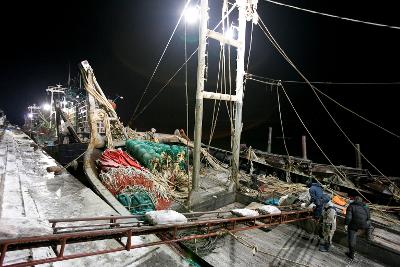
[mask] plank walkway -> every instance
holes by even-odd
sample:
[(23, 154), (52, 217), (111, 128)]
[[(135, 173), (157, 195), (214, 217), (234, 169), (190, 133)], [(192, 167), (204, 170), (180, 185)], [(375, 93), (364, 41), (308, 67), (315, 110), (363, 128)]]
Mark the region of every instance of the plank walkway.
[[(305, 234), (305, 231), (293, 225), (279, 225), (268, 232), (258, 229), (238, 233), (234, 235), (242, 238), (257, 247), (259, 251), (253, 255), (253, 248), (244, 245), (231, 235), (227, 235), (217, 242), (217, 248), (211, 253), (204, 257), (207, 262), (214, 266), (228, 267), (239, 266), (322, 266), (326, 267), (331, 266), (385, 266), (356, 253), (356, 259), (351, 262), (345, 254), (347, 248), (337, 244), (333, 245), (330, 252), (326, 253), (320, 252), (317, 238), (306, 240), (302, 238)], [(243, 207), (243, 205), (238, 203), (234, 203), (221, 209), (226, 210)], [(268, 253), (269, 254), (262, 253), (261, 251)]]

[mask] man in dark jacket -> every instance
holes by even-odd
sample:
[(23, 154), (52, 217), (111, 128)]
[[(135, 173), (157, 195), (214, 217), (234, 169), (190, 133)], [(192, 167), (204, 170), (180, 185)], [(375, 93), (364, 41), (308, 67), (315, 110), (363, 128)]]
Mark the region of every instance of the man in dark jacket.
[(369, 208), (363, 204), (362, 197), (356, 196), (351, 204), (347, 208), (346, 212), (345, 225), (345, 229), (348, 233), (348, 240), (349, 250), (346, 254), (349, 258), (354, 259), (354, 257), (356, 242), (357, 231), (361, 229), (367, 231), (368, 238), (370, 238), (372, 226), (371, 228), (370, 215)]
[(309, 187), (310, 201), (311, 203), (315, 204), (314, 215), (315, 218), (318, 219), (320, 218), (323, 208), (323, 198), (322, 200), (323, 194), (323, 190), (320, 184), (318, 183), (308, 183), (307, 186)]

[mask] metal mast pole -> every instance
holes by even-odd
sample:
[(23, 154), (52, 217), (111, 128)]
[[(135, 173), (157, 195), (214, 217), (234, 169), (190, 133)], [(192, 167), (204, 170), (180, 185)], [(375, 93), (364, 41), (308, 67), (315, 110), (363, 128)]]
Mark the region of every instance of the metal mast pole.
[(197, 81), (195, 116), (194, 143), (193, 169), (192, 184), (192, 191), (198, 191), (199, 187), (200, 159), (202, 131), (203, 107), (203, 95), (205, 78), (206, 56), (206, 50), (207, 42), (206, 44), (208, 25), (208, 0), (201, 0), (200, 11), (199, 40), (198, 60)]
[(242, 126), (242, 118), (243, 96), (243, 84), (244, 70), (245, 50), (246, 28), (246, 8), (247, 0), (236, 0), (239, 9), (238, 26), (238, 41), (240, 45), (237, 49), (237, 65), (236, 88), (236, 93), (237, 99), (235, 105), (235, 122), (234, 135), (232, 145), (233, 162), (232, 163), (232, 178), (235, 182), (236, 188), (239, 183), (238, 178), (239, 168), (239, 164), (240, 142)]

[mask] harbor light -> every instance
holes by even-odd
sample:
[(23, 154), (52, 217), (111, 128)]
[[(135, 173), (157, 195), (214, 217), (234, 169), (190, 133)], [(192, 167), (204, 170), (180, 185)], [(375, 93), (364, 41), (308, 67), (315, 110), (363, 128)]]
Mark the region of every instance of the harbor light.
[(196, 23), (199, 19), (199, 11), (198, 7), (194, 6), (189, 6), (191, 7), (187, 7), (185, 11), (184, 10), (185, 21), (190, 24), (192, 24)]
[(46, 111), (50, 111), (51, 107), (51, 105), (47, 103), (43, 104), (42, 108)]

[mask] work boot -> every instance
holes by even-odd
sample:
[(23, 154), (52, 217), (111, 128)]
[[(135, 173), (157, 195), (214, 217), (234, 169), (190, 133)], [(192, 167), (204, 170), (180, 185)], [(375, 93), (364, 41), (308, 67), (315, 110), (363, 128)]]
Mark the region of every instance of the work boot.
[(373, 226), (369, 226), (371, 227), (367, 228), (366, 232), (367, 236), (367, 240), (369, 241), (373, 241), (373, 234), (374, 228)]
[(330, 250), (328, 250), (326, 245), (322, 244), (319, 246), (319, 251), (323, 252), (327, 252)]
[(346, 252), (345, 254), (351, 259), (354, 259), (354, 253), (350, 252)]
[(330, 244), (328, 243), (324, 244), (323, 244), (319, 246), (319, 251), (324, 252), (328, 252), (330, 248)]

